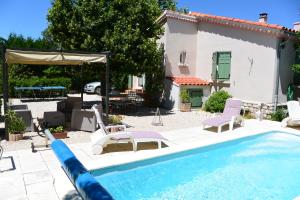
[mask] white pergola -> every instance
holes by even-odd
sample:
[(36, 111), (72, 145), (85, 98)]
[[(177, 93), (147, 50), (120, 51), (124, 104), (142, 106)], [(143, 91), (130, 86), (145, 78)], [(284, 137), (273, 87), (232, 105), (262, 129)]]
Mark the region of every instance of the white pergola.
[[(8, 91), (8, 65), (13, 64), (19, 64), (42, 65), (59, 65), (66, 66), (64, 65), (73, 66), (82, 66), (83, 64), (100, 63), (106, 63), (106, 99), (105, 103), (106, 109), (106, 116), (108, 116), (108, 107), (109, 97), (108, 93), (109, 87), (109, 68), (108, 57), (111, 52), (103, 52), (99, 53), (93, 52), (84, 52), (70, 51), (42, 50), (20, 49), (7, 49), (3, 46), (2, 50), (3, 72), (3, 94), (4, 114), (7, 114), (9, 96)], [(83, 101), (83, 90), (81, 87), (81, 97)], [(5, 129), (6, 137), (8, 137), (7, 129)], [(6, 119), (4, 123), (7, 123)]]

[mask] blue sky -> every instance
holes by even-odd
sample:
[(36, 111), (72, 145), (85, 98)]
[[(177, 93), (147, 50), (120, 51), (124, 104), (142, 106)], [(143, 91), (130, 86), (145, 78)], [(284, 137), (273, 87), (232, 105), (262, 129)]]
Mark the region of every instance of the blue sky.
[[(178, 0), (179, 7), (187, 7), (192, 11), (196, 11), (209, 14), (245, 19), (253, 21), (257, 21), (259, 13), (264, 12), (269, 13), (269, 23), (279, 24), (291, 28), (293, 23), (300, 20), (300, 0)], [(51, 5), (50, 0), (0, 0), (0, 37), (6, 38), (12, 32), (26, 36), (37, 38), (41, 36), (41, 32), (47, 27), (47, 22), (46, 18), (48, 9)]]

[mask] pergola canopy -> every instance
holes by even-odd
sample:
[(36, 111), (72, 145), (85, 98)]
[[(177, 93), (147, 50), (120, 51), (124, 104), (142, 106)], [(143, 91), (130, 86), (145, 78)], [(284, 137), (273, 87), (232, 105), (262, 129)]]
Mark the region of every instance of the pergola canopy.
[(107, 61), (107, 55), (104, 53), (98, 53), (100, 54), (92, 53), (82, 53), (74, 52), (52, 51), (40, 51), (22, 50), (6, 49), (5, 56), (7, 65), (8, 64), (22, 64), (45, 65), (81, 65), (85, 63), (106, 63)]
[[(54, 50), (50, 51), (45, 50), (17, 49), (6, 49), (5, 45), (0, 44), (1, 50), (2, 50), (1, 54), (2, 62), (3, 94), (4, 114), (6, 114), (8, 109), (8, 101), (9, 97), (8, 88), (8, 64), (20, 64), (43, 65), (75, 65), (73, 66), (94, 63), (106, 63), (105, 71), (106, 75), (105, 81), (106, 85), (105, 87), (106, 95), (105, 104), (106, 118), (108, 118), (108, 111), (109, 97), (108, 93), (109, 87), (109, 65), (108, 58), (111, 52), (94, 53), (96, 52), (87, 52), (65, 51), (58, 51)], [(81, 81), (81, 98), (83, 103), (83, 87)], [(8, 130), (9, 129), (5, 128), (5, 133), (7, 140), (9, 135)], [(5, 118), (5, 126), (6, 128), (9, 122)], [(82, 66), (81, 68), (81, 76), (82, 74)]]

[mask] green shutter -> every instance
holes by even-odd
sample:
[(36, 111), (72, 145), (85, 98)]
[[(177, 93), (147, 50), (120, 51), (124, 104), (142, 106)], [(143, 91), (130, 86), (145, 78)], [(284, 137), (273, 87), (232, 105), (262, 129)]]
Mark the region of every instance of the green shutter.
[(212, 71), (211, 76), (212, 80), (216, 80), (217, 78), (217, 62), (218, 58), (217, 60), (218, 54), (217, 52), (214, 52), (212, 58)]
[(229, 80), (230, 76), (231, 59), (231, 53), (229, 52), (218, 52), (218, 79), (221, 80)]

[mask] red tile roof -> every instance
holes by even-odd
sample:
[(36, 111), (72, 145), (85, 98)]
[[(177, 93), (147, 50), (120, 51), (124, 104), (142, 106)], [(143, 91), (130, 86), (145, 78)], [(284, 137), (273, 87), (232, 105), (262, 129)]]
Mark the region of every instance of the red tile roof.
[(189, 14), (190, 16), (201, 17), (213, 19), (229, 21), (236, 22), (248, 25), (254, 25), (262, 27), (275, 29), (280, 30), (285, 30), (291, 32), (295, 32), (295, 30), (286, 28), (286, 27), (280, 25), (264, 23), (265, 22), (257, 22), (245, 20), (240, 19), (236, 18), (232, 18), (228, 17), (218, 16), (206, 14), (196, 12), (192, 12)]
[(169, 79), (179, 85), (210, 85), (210, 82), (205, 80), (199, 79), (201, 78), (193, 77), (181, 76), (177, 76), (175, 77), (166, 77)]

